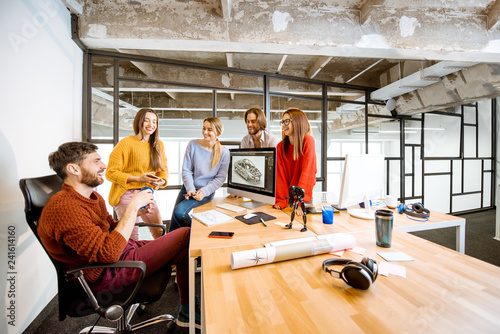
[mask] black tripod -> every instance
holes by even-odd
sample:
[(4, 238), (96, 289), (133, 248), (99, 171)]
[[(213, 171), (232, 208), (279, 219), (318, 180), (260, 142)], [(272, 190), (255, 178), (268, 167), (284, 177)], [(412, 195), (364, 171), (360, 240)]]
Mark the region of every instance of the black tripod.
[(307, 222), (306, 211), (304, 201), (305, 192), (302, 188), (291, 185), (289, 189), (289, 197), (285, 197), (289, 200), (289, 205), (293, 207), (293, 211), (291, 215), (291, 219), (290, 223), (285, 226), (290, 229), (292, 228), (293, 221), (296, 214), (297, 207), (300, 205), (303, 212), (303, 229), (302, 227), (301, 232), (307, 231)]

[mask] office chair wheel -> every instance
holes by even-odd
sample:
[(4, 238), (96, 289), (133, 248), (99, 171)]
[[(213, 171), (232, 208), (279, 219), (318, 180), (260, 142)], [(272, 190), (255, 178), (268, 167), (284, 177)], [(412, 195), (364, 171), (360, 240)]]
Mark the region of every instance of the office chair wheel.
[(177, 326), (176, 322), (175, 321), (171, 321), (167, 324), (166, 333), (169, 334), (167, 333), (172, 333), (176, 330)]
[(146, 313), (145, 308), (146, 310), (146, 304), (149, 304), (146, 302), (144, 303), (140, 303), (140, 304), (137, 309), (136, 312), (138, 315), (142, 315)]

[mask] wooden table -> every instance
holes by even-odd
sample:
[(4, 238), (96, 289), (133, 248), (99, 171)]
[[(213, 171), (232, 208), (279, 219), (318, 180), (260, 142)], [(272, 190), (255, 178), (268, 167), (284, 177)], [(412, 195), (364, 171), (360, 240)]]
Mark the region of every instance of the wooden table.
[[(271, 205), (265, 205), (265, 206), (239, 213), (217, 208), (217, 210), (234, 217), (240, 215), (253, 212), (265, 212), (277, 218), (266, 222), (267, 228), (261, 224), (248, 225), (236, 219), (232, 222), (216, 225), (217, 226), (208, 227), (193, 218), (190, 239), (190, 262), (189, 279), (190, 301), (190, 320), (194, 319), (195, 305), (195, 284), (196, 258), (202, 255), (201, 250), (215, 248), (245, 245), (259, 245), (278, 240), (284, 240), (311, 237), (316, 235), (313, 231), (299, 232), (303, 225), (295, 222), (292, 229), (285, 229), (274, 222), (281, 222), (286, 224), (290, 222), (290, 217), (285, 213), (279, 210), (273, 209)], [(217, 204), (222, 203), (226, 203), (237, 205), (243, 200), (239, 199), (232, 199), (220, 198), (194, 209), (194, 212), (200, 212), (215, 209)], [(233, 239), (208, 238), (209, 232), (214, 231), (229, 231), (235, 233)], [(190, 325), (190, 332), (194, 334), (194, 320)]]
[[(407, 232), (412, 232), (450, 227), (456, 227), (456, 250), (461, 253), (465, 253), (465, 228), (466, 220), (463, 218), (433, 211), (431, 211), (427, 221), (416, 220), (408, 218), (405, 214), (400, 214), (394, 209), (383, 208), (393, 211), (393, 224), (394, 228)], [(369, 230), (375, 230), (374, 220), (368, 220), (356, 218), (351, 216), (345, 210), (334, 214), (333, 224), (330, 225), (322, 223), (322, 214), (311, 214), (307, 215), (307, 224), (309, 229), (313, 231), (318, 235), (342, 232), (353, 232)], [(284, 212), (291, 214), (292, 208), (287, 208)], [(296, 220), (295, 224), (302, 222), (302, 218)]]
[[(233, 222), (210, 227), (206, 226), (194, 219), (192, 225), (190, 243), (190, 277), (189, 281), (190, 295), (190, 319), (194, 319), (195, 308), (194, 302), (196, 258), (202, 255), (202, 250), (206, 249), (246, 245), (259, 245), (278, 240), (285, 240), (332, 233), (370, 231), (374, 236), (374, 221), (355, 218), (344, 211), (334, 214), (334, 221), (332, 225), (323, 224), (321, 214), (308, 215), (308, 232), (300, 232), (302, 225), (302, 218), (295, 219), (292, 230), (287, 230), (274, 224), (275, 220), (286, 224), (290, 222), (291, 207), (282, 211), (274, 209), (269, 205), (258, 208), (241, 213), (236, 213), (222, 209), (217, 209), (228, 215), (235, 216), (256, 211), (264, 212), (274, 216), (278, 219), (267, 222), (267, 228), (260, 224), (247, 225), (237, 220)], [(409, 232), (449, 227), (456, 227), (457, 239), (457, 250), (464, 254), (465, 242), (465, 219), (432, 211), (428, 221), (417, 221), (399, 214), (394, 209), (394, 227), (405, 232)], [(235, 205), (241, 204), (242, 199), (236, 199), (218, 198), (209, 203), (194, 209), (195, 213), (215, 209), (218, 203), (227, 203)], [(220, 239), (208, 238), (208, 234), (214, 230), (218, 230), (235, 232), (233, 239)], [(194, 334), (194, 320), (190, 325), (190, 332)]]
[(392, 275), (388, 277), (379, 276), (369, 290), (357, 290), (323, 272), (320, 264), (333, 255), (322, 255), (235, 270), (230, 269), (230, 253), (237, 251), (262, 247), (256, 244), (252, 245), (202, 249), (202, 287), (203, 301), (202, 308), (207, 333), (353, 333), (498, 333), (500, 326), (500, 268), (401, 231), (393, 230), (393, 247), (389, 249), (376, 247), (374, 231), (354, 232), (358, 245), (367, 249), (364, 255), (346, 252), (343, 257), (359, 261), (365, 255), (380, 263), (382, 259), (375, 252), (401, 251), (412, 257), (416, 261), (395, 263), (406, 267), (407, 279)]

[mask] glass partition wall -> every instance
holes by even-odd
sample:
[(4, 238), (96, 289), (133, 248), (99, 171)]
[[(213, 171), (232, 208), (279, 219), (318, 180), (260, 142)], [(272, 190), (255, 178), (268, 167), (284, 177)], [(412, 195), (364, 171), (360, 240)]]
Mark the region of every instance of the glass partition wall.
[[(483, 103), (460, 107), (453, 111), (404, 116), (390, 113), (382, 102), (369, 100), (371, 88), (346, 85), (218, 66), (214, 66), (117, 53), (90, 50), (84, 59), (83, 139), (98, 144), (102, 158), (106, 163), (113, 147), (120, 139), (133, 134), (132, 124), (137, 110), (150, 107), (160, 115), (159, 129), (161, 138), (165, 145), (169, 172), (168, 187), (156, 193), (163, 220), (169, 220), (175, 199), (182, 183), (181, 172), (185, 148), (190, 139), (201, 138), (202, 119), (213, 116), (219, 117), (225, 126), (220, 142), (229, 148), (238, 147), (243, 136), (247, 134), (243, 113), (249, 108), (258, 107), (265, 111), (268, 121), (268, 129), (281, 138), (281, 113), (292, 106), (304, 110), (311, 125), (312, 134), (315, 139), (318, 171), (315, 192), (327, 191), (338, 197), (346, 153), (369, 153), (384, 154), (386, 162), (385, 184), (387, 194), (397, 195), (404, 202), (422, 202), (426, 207), (443, 212), (454, 212), (484, 208), (493, 206), (494, 194), (495, 145), (494, 106)], [(106, 182), (97, 190), (107, 199), (111, 182)], [(215, 196), (226, 196), (226, 191), (224, 186)]]

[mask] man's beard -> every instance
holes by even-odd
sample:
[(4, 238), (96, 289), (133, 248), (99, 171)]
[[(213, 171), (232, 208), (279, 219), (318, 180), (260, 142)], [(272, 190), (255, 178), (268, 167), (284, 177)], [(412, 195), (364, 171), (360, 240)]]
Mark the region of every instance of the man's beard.
[(82, 176), (81, 183), (82, 183), (90, 187), (94, 188), (102, 184), (103, 182), (103, 180), (99, 178), (96, 174), (92, 174), (87, 171), (87, 170), (82, 168)]
[(251, 135), (255, 135), (261, 130), (260, 128), (256, 128), (250, 129), (246, 128), (248, 129), (248, 133)]

